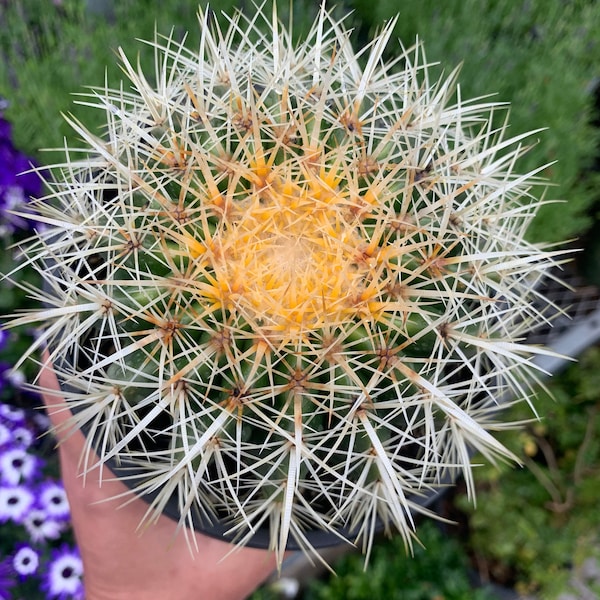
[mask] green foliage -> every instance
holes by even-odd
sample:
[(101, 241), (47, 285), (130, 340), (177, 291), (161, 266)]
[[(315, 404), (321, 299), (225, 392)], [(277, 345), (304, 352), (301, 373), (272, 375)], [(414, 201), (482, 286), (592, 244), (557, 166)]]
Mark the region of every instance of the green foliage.
[[(124, 0), (105, 2), (78, 0), (64, 0), (59, 7), (48, 6), (42, 12), (38, 0), (14, 0), (0, 5), (0, 96), (9, 100), (10, 105), (5, 115), (14, 125), (15, 144), (28, 154), (39, 154), (41, 149), (62, 147), (65, 137), (72, 145), (74, 135), (61, 113), (72, 113), (93, 131), (101, 125), (99, 111), (75, 104), (74, 94), (86, 91), (84, 86), (102, 86), (106, 80), (109, 87), (117, 87), (123, 78), (120, 69), (116, 67), (115, 52), (120, 46), (133, 61), (139, 53), (141, 67), (150, 81), (154, 72), (152, 49), (144, 47), (138, 40), (151, 40), (156, 32), (162, 35), (172, 35), (177, 41), (186, 36), (188, 48), (196, 47), (200, 36), (197, 21), (198, 7), (209, 4), (207, 0), (196, 2), (181, 0), (162, 2), (158, 0)], [(311, 22), (316, 7), (307, 0), (294, 3), (293, 18), (300, 32)], [(237, 0), (219, 0), (217, 18), (223, 19), (222, 13), (240, 5)], [(287, 19), (287, 11), (283, 9), (280, 17)], [(103, 9), (91, 10), (95, 6)]]
[[(422, 545), (416, 548), (413, 556), (408, 555), (399, 536), (379, 543), (375, 546), (367, 569), (362, 558), (359, 554), (348, 554), (333, 565), (335, 573), (321, 579), (310, 582), (307, 588), (300, 593), (303, 600), (490, 600), (496, 597), (486, 588), (473, 588), (468, 573), (469, 563), (467, 555), (455, 536), (448, 536), (432, 521), (421, 524), (419, 537)], [(280, 600), (282, 596), (277, 592), (277, 584), (260, 588), (249, 600)]]
[(305, 593), (304, 600), (430, 600), (436, 598), (447, 600), (484, 600), (492, 597), (485, 589), (473, 589), (468, 578), (468, 560), (456, 539), (447, 537), (431, 522), (425, 522), (420, 528), (419, 536), (423, 546), (415, 549), (414, 556), (407, 556), (403, 543), (398, 537), (375, 546), (368, 568), (363, 568), (363, 559), (356, 554), (347, 555), (334, 566), (336, 573), (324, 581), (315, 581)]
[[(600, 348), (594, 347), (583, 356), (581, 361), (553, 380), (550, 389), (555, 399), (544, 393), (535, 404), (544, 420), (532, 422), (522, 430), (522, 434), (505, 440), (513, 450), (523, 456), (525, 469), (502, 472), (489, 469), (479, 474), (482, 489), (478, 493), (477, 509), (473, 510), (465, 501), (464, 508), (469, 511), (472, 530), (471, 542), (480, 564), (486, 564), (492, 576), (499, 579), (517, 580), (517, 586), (525, 591), (539, 590), (543, 598), (552, 599), (566, 586), (575, 562), (592, 555), (599, 542), (600, 514), (598, 510), (598, 490), (600, 486), (600, 397)], [(530, 416), (517, 408), (514, 419), (526, 419)]]
[(590, 223), (589, 207), (600, 200), (598, 177), (588, 173), (598, 150), (598, 134), (591, 122), (594, 100), (592, 92), (599, 75), (600, 53), (600, 12), (595, 1), (588, 0), (446, 0), (442, 3), (437, 0), (381, 0), (375, 3), (365, 0), (350, 0), (356, 10), (357, 24), (367, 29), (400, 12), (396, 32), (405, 45), (411, 45), (417, 36), (424, 42), (429, 60), (439, 62), (447, 68), (463, 63), (460, 79), (462, 98), (468, 98), (497, 93), (497, 99), (511, 103), (511, 133), (516, 134), (538, 128), (548, 128), (539, 134), (539, 142), (521, 162), (521, 171), (552, 163), (542, 174), (556, 185), (546, 194), (547, 198), (565, 200), (566, 203), (548, 205), (542, 208), (530, 228), (529, 237), (534, 241), (559, 241), (582, 232)]
[[(152, 36), (157, 13), (148, 2), (129, 0), (117, 3), (114, 23), (109, 22), (101, 15), (85, 13), (85, 2), (78, 0), (67, 0), (59, 8), (40, 11), (37, 0), (18, 0), (0, 6), (0, 19), (5, 25), (0, 32), (0, 50), (4, 59), (0, 64), (0, 94), (11, 101), (6, 116), (14, 123), (15, 143), (31, 154), (45, 148), (62, 146), (63, 137), (72, 137), (72, 132), (60, 114), (70, 111), (93, 126), (99, 124), (95, 111), (73, 104), (73, 93), (84, 91), (82, 86), (91, 84), (102, 85), (107, 66), (114, 64), (114, 51), (120, 46), (127, 48), (135, 57), (135, 37)], [(180, 31), (183, 24), (193, 22), (195, 9), (189, 2), (186, 9), (182, 3), (167, 3), (162, 11), (163, 33), (168, 33), (171, 25)], [(109, 83), (119, 77), (118, 70), (113, 67), (106, 71)]]

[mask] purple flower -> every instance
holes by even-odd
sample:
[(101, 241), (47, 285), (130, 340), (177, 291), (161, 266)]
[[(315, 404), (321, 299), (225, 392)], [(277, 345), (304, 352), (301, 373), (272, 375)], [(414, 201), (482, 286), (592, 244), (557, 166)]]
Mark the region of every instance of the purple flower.
[(47, 481), (41, 485), (37, 493), (37, 505), (50, 517), (58, 521), (68, 520), (70, 517), (70, 509), (66, 493), (63, 486), (60, 482), (52, 481)]
[(15, 426), (10, 433), (11, 437), (11, 441), (10, 442), (14, 447), (26, 449), (30, 448), (35, 440), (35, 435), (31, 428), (24, 426)]
[[(23, 425), (25, 424), (25, 412), (23, 409), (6, 404), (0, 402), (0, 422), (4, 421), (8, 421), (14, 424)], [(0, 364), (0, 375), (4, 376), (4, 372), (2, 370), (4, 366), (3, 364)], [(7, 371), (11, 367), (7, 366)]]
[[(22, 387), (25, 382), (25, 378), (22, 372), (13, 370), (12, 366), (5, 362), (0, 362), (0, 381), (2, 386), (7, 385), (18, 389)], [(1, 232), (1, 223), (0, 225), (0, 234)]]
[(32, 416), (32, 421), (38, 432), (48, 432), (51, 427), (51, 423), (50, 419), (46, 413), (39, 412), (35, 412)]
[(30, 539), (33, 543), (41, 543), (50, 540), (54, 540), (58, 539), (64, 530), (66, 525), (64, 521), (59, 521), (52, 518), (43, 510), (34, 508), (28, 512), (22, 523), (25, 527), (29, 535)]
[(0, 600), (12, 600), (12, 595), (10, 590), (14, 585), (15, 581), (14, 576), (14, 571), (11, 558), (8, 558), (0, 562)]
[(64, 545), (57, 550), (53, 551), (42, 583), (42, 587), (47, 593), (49, 599), (64, 600), (83, 600), (84, 596), (83, 584), (82, 580), (83, 568), (81, 559), (77, 550)]
[(12, 558), (12, 563), (14, 570), (23, 582), (28, 577), (36, 573), (40, 560), (39, 553), (28, 544), (19, 544)]
[(30, 426), (24, 422), (13, 421), (0, 417), (0, 454), (11, 448), (18, 448), (27, 449), (31, 447), (36, 438), (36, 434)]
[(30, 482), (39, 475), (43, 461), (37, 456), (28, 452), (25, 448), (13, 447), (0, 452), (0, 482), (5, 484), (14, 485), (24, 482)]
[(17, 209), (24, 212), (28, 212), (29, 197), (39, 196), (42, 190), (41, 180), (38, 174), (30, 171), (34, 165), (32, 159), (15, 149), (12, 142), (11, 124), (0, 114), (0, 233), (11, 233), (18, 229), (26, 229), (30, 228), (30, 222), (9, 212), (10, 210)]
[(0, 421), (0, 450), (5, 446), (9, 445), (13, 441), (12, 428), (6, 424)]
[(9, 521), (19, 524), (23, 523), (28, 517), (35, 501), (35, 496), (28, 487), (21, 485), (15, 486), (0, 486), (0, 524)]
[[(40, 406), (41, 402), (39, 395), (29, 389), (26, 385), (26, 379), (24, 373), (14, 369), (12, 365), (4, 361), (0, 361), (0, 392), (8, 391), (14, 398), (14, 390), (18, 391), (18, 396), (22, 399), (26, 398), (30, 406)], [(23, 409), (3, 403), (0, 399), (0, 422), (5, 422), (9, 420), (22, 424), (27, 420), (33, 422), (37, 420), (35, 416), (27, 413)], [(1, 223), (0, 225), (0, 238), (1, 236)]]

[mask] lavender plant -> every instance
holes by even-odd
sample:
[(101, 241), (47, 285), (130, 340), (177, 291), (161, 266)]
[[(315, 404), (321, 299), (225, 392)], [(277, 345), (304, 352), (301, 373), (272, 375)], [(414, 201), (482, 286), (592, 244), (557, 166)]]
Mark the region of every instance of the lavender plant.
[(420, 43), (410, 49), (399, 46), (396, 60), (382, 59), (395, 22), (388, 23), (367, 47), (355, 53), (345, 26), (323, 7), (306, 39), (294, 44), (289, 29), (259, 9), (251, 18), (236, 13), (222, 29), (207, 13), (200, 12), (201, 46), (192, 51), (168, 36), (148, 42), (155, 52), (156, 71), (150, 78), (120, 53), (129, 86), (95, 89), (80, 101), (105, 113), (106, 129), (100, 138), (71, 116), (67, 118), (84, 143), (82, 148), (66, 148), (64, 161), (54, 166), (49, 195), (34, 204), (43, 227), (23, 247), (23, 267), (33, 266), (46, 280), (43, 289), (28, 287), (41, 308), (15, 315), (8, 326), (42, 324), (42, 331), (22, 360), (47, 345), (75, 427), (87, 432), (84, 469), (93, 451), (150, 504), (146, 519), (169, 511), (191, 530), (219, 522), (223, 536), (240, 544), (254, 544), (257, 530), (268, 529), (268, 545), (281, 557), (288, 546), (313, 551), (315, 530), (355, 542), (368, 553), (377, 529), (397, 530), (409, 549), (415, 535), (414, 513), (427, 512), (422, 498), (462, 473), (473, 495), (471, 448), (490, 460), (515, 458), (492, 434), (508, 425), (498, 417), (500, 398), (530, 399), (535, 374), (531, 356), (548, 351), (523, 342), (528, 331), (544, 320), (544, 301), (536, 287), (556, 261), (555, 254), (524, 241), (524, 232), (540, 205), (530, 192), (538, 171), (518, 175), (515, 166), (531, 134), (507, 137), (507, 125), (495, 129), (491, 117), (503, 107), (483, 99), (463, 100), (455, 71), (435, 80)]
[(31, 220), (18, 216), (15, 211), (26, 212), (29, 204), (29, 198), (40, 195), (42, 188), (41, 180), (38, 174), (31, 172), (32, 159), (14, 147), (12, 139), (12, 129), (10, 123), (4, 118), (3, 113), (9, 103), (0, 96), (0, 235), (4, 238), (13, 235), (17, 230), (28, 229), (31, 225)]

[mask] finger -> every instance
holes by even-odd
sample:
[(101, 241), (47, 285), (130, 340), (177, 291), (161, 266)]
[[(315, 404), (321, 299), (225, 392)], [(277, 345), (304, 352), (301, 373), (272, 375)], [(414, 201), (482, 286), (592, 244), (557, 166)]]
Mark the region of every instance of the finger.
[(63, 473), (73, 476), (80, 471), (81, 460), (85, 455), (85, 464), (89, 470), (97, 461), (97, 457), (86, 449), (87, 445), (83, 434), (72, 421), (72, 414), (65, 399), (47, 351), (42, 354), (42, 363), (38, 381), (41, 396), (47, 410), (52, 426), (54, 434), (57, 438)]
[(65, 400), (47, 350), (45, 350), (42, 356), (42, 363), (40, 373), (38, 379), (38, 383), (43, 401), (48, 411), (48, 414), (54, 427), (58, 430), (64, 429), (68, 422), (70, 416), (70, 412), (67, 407)]

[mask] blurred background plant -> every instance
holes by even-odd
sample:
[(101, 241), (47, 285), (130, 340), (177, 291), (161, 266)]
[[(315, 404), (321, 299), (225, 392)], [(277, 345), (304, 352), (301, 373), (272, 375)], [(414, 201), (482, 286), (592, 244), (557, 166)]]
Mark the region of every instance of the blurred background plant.
[[(526, 461), (527, 469), (481, 469), (476, 512), (467, 509), (459, 490), (448, 497), (448, 515), (462, 523), (460, 528), (429, 526), (423, 529), (426, 550), (407, 560), (391, 541), (378, 546), (366, 573), (351, 555), (336, 566), (337, 578), (320, 580), (301, 593), (307, 600), (343, 598), (493, 598), (491, 589), (471, 590), (470, 568), (481, 578), (549, 600), (583, 585), (593, 590), (594, 583), (586, 579), (586, 566), (599, 548), (597, 494), (600, 484), (600, 454), (598, 432), (600, 349), (592, 348), (572, 367), (553, 379), (537, 403), (542, 421), (527, 425), (521, 434), (505, 442)], [(594, 0), (412, 0), (348, 0), (335, 4), (340, 15), (354, 9), (350, 19), (363, 40), (385, 19), (400, 11), (396, 34), (406, 44), (423, 39), (429, 60), (442, 63), (446, 73), (462, 62), (461, 93), (465, 98), (496, 93), (494, 99), (511, 103), (511, 135), (547, 126), (520, 166), (523, 171), (556, 160), (545, 174), (553, 183), (546, 197), (566, 201), (545, 206), (531, 226), (530, 239), (552, 241), (578, 236), (586, 245), (579, 262), (589, 280), (598, 281), (596, 237), (600, 202), (598, 166), (598, 117), (596, 103), (600, 73), (600, 13)], [(136, 38), (151, 39), (155, 30), (181, 38), (189, 29), (188, 44), (193, 48), (198, 34), (194, 26), (197, 4), (192, 0), (120, 0), (0, 0), (0, 98), (4, 99), (0, 124), (0, 231), (7, 247), (29, 233), (4, 210), (42, 192), (36, 179), (16, 176), (33, 160), (39, 164), (53, 160), (40, 149), (63, 147), (63, 139), (72, 135), (60, 112), (72, 112), (92, 128), (98, 112), (73, 103), (83, 84), (117, 85), (121, 75), (115, 67), (114, 52), (119, 45), (132, 57), (141, 50)], [(39, 508), (43, 489), (59, 486), (56, 462), (49, 438), (33, 441), (45, 425), (37, 413), (22, 409), (38, 402), (28, 396), (21, 383), (33, 374), (6, 375), (29, 342), (30, 331), (0, 341), (1, 380), (0, 461), (6, 511), (0, 515), (0, 598), (77, 598), (81, 593), (76, 551), (64, 517), (52, 536), (36, 538), (25, 524), (25, 515)], [(312, 0), (296, 0), (292, 5), (294, 24), (299, 36), (310, 24), (317, 7)], [(3, 282), (0, 309), (3, 314), (27, 305), (29, 299)], [(34, 465), (30, 474), (14, 471), (15, 450), (20, 448), (23, 464)], [(252, 10), (252, 3), (222, 0), (217, 7), (225, 12), (234, 6)], [(15, 257), (12, 251), (1, 253), (1, 272), (8, 272)], [(282, 593), (267, 587), (255, 594), (256, 600), (281, 597)], [(16, 488), (23, 513), (19, 513), (5, 490)], [(140, 53), (140, 62), (149, 71), (152, 51)]]
[[(0, 529), (0, 598), (83, 598), (82, 565), (69, 523), (69, 506), (59, 475), (51, 438), (47, 434), (48, 422), (43, 413), (33, 408), (39, 404), (39, 399), (28, 392), (25, 382), (30, 374), (12, 370), (15, 361), (29, 344), (31, 333), (9, 334), (2, 330), (0, 334)], [(9, 103), (0, 98), (0, 234), (7, 246), (32, 233), (33, 222), (16, 215), (10, 211), (28, 212), (29, 199), (41, 195), (43, 186), (39, 174), (27, 172), (36, 163), (13, 144), (11, 123), (2, 115)], [(0, 306), (3, 311), (26, 305), (28, 301), (22, 291), (5, 283), (0, 298)], [(0, 252), (0, 271), (9, 272), (17, 259), (15, 250)]]
[[(591, 348), (582, 355), (579, 362), (554, 379), (549, 392), (540, 392), (536, 405), (544, 420), (529, 423), (518, 436), (503, 438), (511, 449), (523, 457), (524, 469), (482, 469), (479, 474), (478, 503), (476, 511), (460, 496), (456, 504), (468, 514), (469, 532), (467, 543), (479, 569), (486, 578), (517, 588), (522, 593), (538, 593), (542, 599), (553, 598), (566, 588), (587, 587), (590, 598), (600, 597), (600, 572), (589, 573), (590, 563), (600, 552), (600, 513), (598, 509), (598, 494), (600, 486), (600, 347)], [(523, 410), (515, 409), (515, 419), (529, 419)]]

